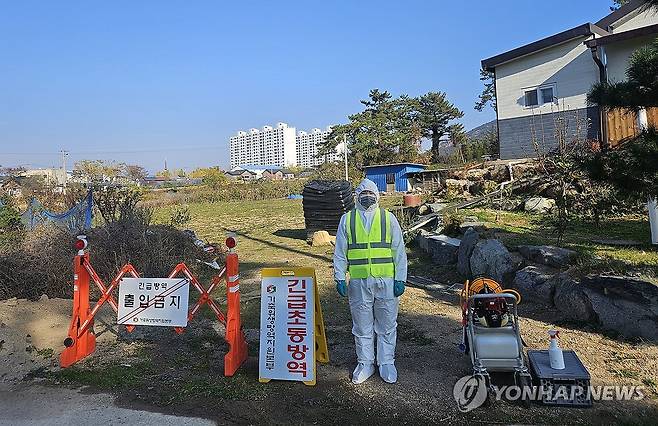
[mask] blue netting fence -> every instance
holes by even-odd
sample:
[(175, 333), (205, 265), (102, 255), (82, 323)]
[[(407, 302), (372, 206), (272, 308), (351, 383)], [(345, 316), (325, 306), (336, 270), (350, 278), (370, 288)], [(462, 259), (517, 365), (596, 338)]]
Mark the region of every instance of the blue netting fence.
[(78, 233), (90, 229), (92, 225), (93, 213), (93, 194), (91, 189), (84, 198), (69, 210), (63, 213), (55, 213), (47, 211), (41, 202), (34, 198), (29, 203), (27, 209), (22, 215), (22, 221), (27, 230), (33, 230), (41, 225), (50, 223), (55, 225), (72, 233)]

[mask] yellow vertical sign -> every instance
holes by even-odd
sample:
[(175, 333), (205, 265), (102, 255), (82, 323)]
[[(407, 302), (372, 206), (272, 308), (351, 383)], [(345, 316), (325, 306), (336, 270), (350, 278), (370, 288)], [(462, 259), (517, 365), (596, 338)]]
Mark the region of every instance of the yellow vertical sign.
[[(261, 313), (259, 363), (259, 381), (265, 383), (273, 379), (301, 381), (307, 385), (316, 385), (316, 362), (329, 363), (329, 356), (323, 315), (319, 298), (316, 275), (314, 268), (266, 268), (261, 271)], [(306, 354), (311, 355), (310, 363), (306, 361)], [(305, 343), (313, 342), (311, 348)]]

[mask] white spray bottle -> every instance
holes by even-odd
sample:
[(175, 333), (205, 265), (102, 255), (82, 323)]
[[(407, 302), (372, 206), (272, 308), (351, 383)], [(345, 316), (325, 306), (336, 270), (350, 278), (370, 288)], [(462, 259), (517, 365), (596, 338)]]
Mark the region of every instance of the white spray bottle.
[(558, 344), (559, 332), (558, 330), (549, 330), (548, 333), (550, 338), (549, 355), (550, 365), (552, 369), (560, 370), (565, 369), (565, 365), (564, 360), (563, 353), (561, 349)]

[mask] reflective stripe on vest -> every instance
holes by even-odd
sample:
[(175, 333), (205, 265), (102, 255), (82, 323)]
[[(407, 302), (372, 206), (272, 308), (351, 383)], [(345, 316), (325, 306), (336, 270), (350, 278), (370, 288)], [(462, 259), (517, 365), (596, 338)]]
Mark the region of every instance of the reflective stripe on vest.
[(394, 265), (392, 249), (391, 225), (389, 213), (381, 207), (375, 213), (371, 227), (370, 232), (366, 233), (362, 220), (356, 209), (349, 212), (346, 218), (348, 245), (347, 254), (350, 278), (385, 277), (394, 277)]

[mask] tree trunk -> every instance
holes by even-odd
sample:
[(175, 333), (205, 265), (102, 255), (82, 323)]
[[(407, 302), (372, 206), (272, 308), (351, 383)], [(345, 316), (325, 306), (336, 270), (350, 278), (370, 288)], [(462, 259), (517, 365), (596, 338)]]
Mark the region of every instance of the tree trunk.
[(438, 133), (438, 129), (432, 129), (432, 144), (431, 151), (432, 161), (434, 162), (438, 162), (440, 154), (440, 140), (442, 135)]

